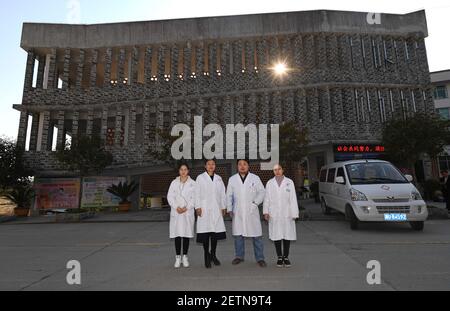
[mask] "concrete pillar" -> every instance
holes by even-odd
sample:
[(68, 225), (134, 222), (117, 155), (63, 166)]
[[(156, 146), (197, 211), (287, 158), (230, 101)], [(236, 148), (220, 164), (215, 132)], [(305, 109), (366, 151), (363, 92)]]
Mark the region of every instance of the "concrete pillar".
[(100, 139), (105, 142), (107, 137), (107, 130), (108, 112), (108, 108), (104, 107), (102, 110), (101, 115), (101, 126), (100, 135)]
[(170, 105), (170, 126), (172, 127), (180, 121), (176, 120), (178, 119), (178, 104), (176, 100), (173, 100)]
[(69, 49), (65, 49), (64, 52), (64, 56), (63, 75), (62, 80), (63, 82), (62, 87), (63, 89), (67, 89), (69, 86), (70, 66), (71, 54), (71, 50)]
[(38, 132), (39, 126), (39, 114), (37, 113), (33, 113), (32, 116), (32, 120), (30, 136), (30, 143), (29, 150), (32, 151), (36, 151), (37, 143)]
[(126, 146), (128, 145), (129, 128), (130, 122), (130, 110), (128, 107), (124, 109), (124, 115), (123, 134), (123, 145)]
[(64, 111), (58, 111), (57, 118), (57, 126), (58, 130), (57, 137), (57, 144), (56, 146), (57, 150), (60, 150), (65, 148), (65, 136), (66, 132), (64, 127), (65, 113)]
[(136, 111), (137, 109), (136, 104), (132, 103), (130, 107), (129, 114), (128, 134), (128, 137), (127, 137), (129, 145), (133, 145), (135, 144), (136, 134)]
[[(159, 130), (163, 129), (164, 127), (164, 105), (162, 102), (158, 102), (156, 108), (156, 129)], [(161, 142), (161, 141), (159, 136), (156, 132), (155, 140), (158, 146)]]
[(306, 127), (308, 123), (307, 114), (307, 102), (305, 89), (301, 88), (303, 89), (298, 90), (297, 95), (296, 93), (297, 98), (296, 105), (296, 113), (298, 116), (298, 122), (301, 127), (304, 128)]
[(285, 99), (285, 105), (283, 106), (284, 110), (283, 113), (284, 117), (284, 121), (285, 120), (289, 122), (294, 122), (295, 120), (295, 108), (294, 103), (295, 93), (293, 90), (289, 90)]
[(131, 74), (130, 74), (128, 83), (130, 84), (134, 84), (137, 83), (138, 79), (138, 75), (139, 59), (139, 51), (137, 47), (133, 47), (131, 51)]
[(213, 97), (210, 101), (209, 103), (210, 109), (209, 123), (219, 123), (218, 112), (218, 107), (220, 104), (219, 100), (217, 97)]
[(46, 64), (47, 66), (46, 73), (47, 71), (47, 76), (44, 82), (45, 87), (43, 88), (50, 88), (48, 89), (56, 88), (58, 78), (57, 78), (56, 57), (56, 49), (51, 49), (50, 53), (46, 56), (48, 56)]
[(82, 86), (83, 75), (85, 59), (85, 52), (82, 48), (79, 52), (79, 57), (77, 67), (76, 80), (75, 84), (77, 89), (78, 88), (81, 88)]
[(257, 108), (257, 101), (258, 99), (256, 94), (255, 93), (251, 93), (253, 94), (250, 94), (248, 103), (247, 104), (247, 123), (251, 123), (256, 124), (257, 122), (257, 117), (259, 113), (259, 112)]
[(40, 55), (36, 58), (38, 58), (38, 69), (36, 83), (36, 88), (38, 88), (42, 89), (43, 87), (44, 75), (46, 64), (46, 56), (42, 56)]
[(94, 111), (93, 109), (89, 109), (87, 113), (86, 131), (86, 136), (91, 137), (92, 135), (93, 124), (94, 116)]
[(197, 76), (199, 76), (203, 75), (204, 69), (205, 60), (204, 57), (204, 42), (200, 42), (195, 48), (196, 54), (196, 70)]
[(147, 146), (150, 142), (150, 105), (149, 103), (145, 103), (143, 109), (143, 137), (144, 145)]
[(191, 124), (193, 117), (191, 111), (191, 102), (188, 100), (186, 100), (183, 106), (184, 120), (185, 124)]
[(158, 57), (157, 55), (158, 67), (157, 65), (158, 71), (157, 75), (159, 81), (163, 81), (164, 77), (165, 69), (165, 56), (167, 47), (163, 46), (159, 46), (158, 49)]
[(123, 84), (123, 82), (125, 79), (125, 63), (126, 53), (125, 49), (121, 48), (119, 51), (118, 68), (118, 73), (117, 80), (118, 78), (118, 83)]
[(24, 111), (21, 111), (20, 114), (19, 128), (18, 132), (17, 141), (17, 147), (23, 150), (25, 150), (26, 139), (28, 124), (28, 112)]
[(38, 134), (38, 138), (37, 151), (45, 151), (49, 150), (52, 146), (48, 146), (49, 122), (50, 124), (50, 113), (49, 111), (45, 111), (40, 114), (40, 119)]
[(122, 144), (122, 126), (123, 128), (122, 120), (123, 110), (122, 112), (122, 107), (118, 105), (116, 108), (115, 121), (114, 142), (115, 146), (121, 146)]
[(152, 49), (151, 47), (147, 47), (145, 51), (145, 63), (144, 67), (145, 77), (145, 81), (146, 85), (149, 85), (152, 81), (151, 82), (152, 72)]
[(90, 87), (96, 87), (97, 83), (97, 69), (98, 59), (99, 55), (98, 50), (92, 50), (91, 55), (91, 61), (90, 80)]
[(79, 111), (73, 111), (72, 120), (71, 132), (72, 136), (72, 140), (74, 140), (78, 139), (78, 135), (79, 121)]
[[(112, 58), (112, 50), (111, 48), (107, 48), (106, 50), (105, 57), (105, 63), (104, 82), (104, 87), (112, 86), (111, 85), (111, 76)], [(106, 131), (105, 134), (106, 136)]]
[(27, 53), (27, 58), (25, 75), (24, 86), (24, 91), (27, 90), (31, 89), (33, 85), (33, 81), (35, 62), (35, 54), (33, 50), (28, 50)]

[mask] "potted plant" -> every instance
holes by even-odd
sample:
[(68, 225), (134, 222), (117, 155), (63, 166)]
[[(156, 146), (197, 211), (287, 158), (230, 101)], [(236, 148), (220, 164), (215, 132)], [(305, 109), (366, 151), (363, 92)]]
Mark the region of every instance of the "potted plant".
[(31, 187), (27, 186), (18, 186), (5, 195), (11, 201), (17, 205), (14, 210), (14, 214), (18, 217), (27, 217), (29, 213), (30, 209), (31, 202), (34, 197), (34, 191)]
[(120, 198), (121, 200), (119, 204), (119, 211), (124, 212), (128, 212), (131, 208), (131, 202), (127, 199), (137, 190), (138, 186), (133, 180), (131, 183), (126, 182), (122, 183), (121, 181), (118, 185), (113, 185), (107, 189), (108, 192)]

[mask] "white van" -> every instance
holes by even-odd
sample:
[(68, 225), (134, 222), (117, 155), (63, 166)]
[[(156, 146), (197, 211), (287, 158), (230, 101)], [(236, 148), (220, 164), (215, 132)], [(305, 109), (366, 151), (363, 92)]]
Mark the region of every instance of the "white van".
[(331, 208), (345, 214), (352, 230), (357, 230), (359, 221), (386, 222), (409, 222), (412, 228), (419, 231), (423, 230), (425, 221), (428, 216), (427, 207), (416, 187), (412, 183), (412, 175), (404, 175), (393, 165), (387, 161), (377, 160), (352, 160), (354, 161), (338, 162), (323, 167), (320, 172), (319, 189), (322, 210), (325, 214), (329, 214)]

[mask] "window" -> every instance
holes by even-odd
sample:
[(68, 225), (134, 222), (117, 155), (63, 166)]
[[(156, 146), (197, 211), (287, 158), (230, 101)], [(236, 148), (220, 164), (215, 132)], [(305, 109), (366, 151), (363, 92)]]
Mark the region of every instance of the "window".
[(320, 182), (326, 182), (327, 172), (327, 171), (328, 170), (325, 169), (321, 170), (320, 175)]
[(446, 120), (450, 120), (450, 108), (439, 108), (437, 109), (436, 110), (437, 114), (443, 119)]
[(443, 86), (436, 86), (434, 92), (434, 98), (437, 99), (443, 99), (448, 98), (448, 95), (447, 90), (445, 85), (441, 85)]
[(344, 181), (344, 184), (346, 184), (346, 180), (344, 171), (343, 167), (339, 167), (337, 171), (336, 177), (343, 177)]
[(327, 182), (332, 183), (334, 182), (335, 178), (336, 168), (333, 168), (328, 170)]
[(347, 174), (349, 178), (351, 184), (374, 184), (397, 183), (408, 183), (408, 182), (400, 171), (391, 164), (383, 162), (367, 162), (365, 163), (358, 163), (346, 165)]

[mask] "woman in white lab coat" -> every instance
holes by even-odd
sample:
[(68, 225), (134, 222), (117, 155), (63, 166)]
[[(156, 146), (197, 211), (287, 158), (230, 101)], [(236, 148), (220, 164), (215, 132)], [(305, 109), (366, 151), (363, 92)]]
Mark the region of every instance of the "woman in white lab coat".
[(226, 213), (226, 205), (225, 186), (220, 176), (215, 173), (216, 165), (215, 160), (205, 160), (205, 172), (198, 176), (196, 180), (197, 187), (195, 208), (197, 213), (197, 243), (203, 243), (205, 263), (205, 268), (211, 268), (211, 262), (217, 266), (221, 264), (216, 255), (217, 241), (226, 239), (226, 230), (223, 217)]
[(290, 267), (291, 263), (289, 259), (290, 241), (294, 241), (297, 239), (296, 234), (296, 225), (295, 221), (299, 216), (298, 204), (294, 182), (290, 179), (284, 176), (284, 172), (282, 166), (278, 164), (273, 169), (275, 177), (268, 181), (266, 187), (266, 193), (263, 206), (263, 210), (264, 218), (269, 222), (269, 237), (275, 244), (276, 252), (278, 257), (277, 264), (278, 267)]
[[(194, 238), (195, 213), (194, 215), (195, 198), (196, 184), (194, 180), (189, 177), (189, 168), (187, 164), (181, 164), (179, 167), (179, 177), (172, 181), (167, 194), (167, 199), (171, 209), (170, 216), (170, 238), (175, 240), (176, 258), (174, 266), (175, 268), (179, 268), (182, 262), (184, 267), (189, 267), (188, 255), (189, 244), (190, 238)], [(181, 244), (183, 244), (183, 257), (181, 257)]]

